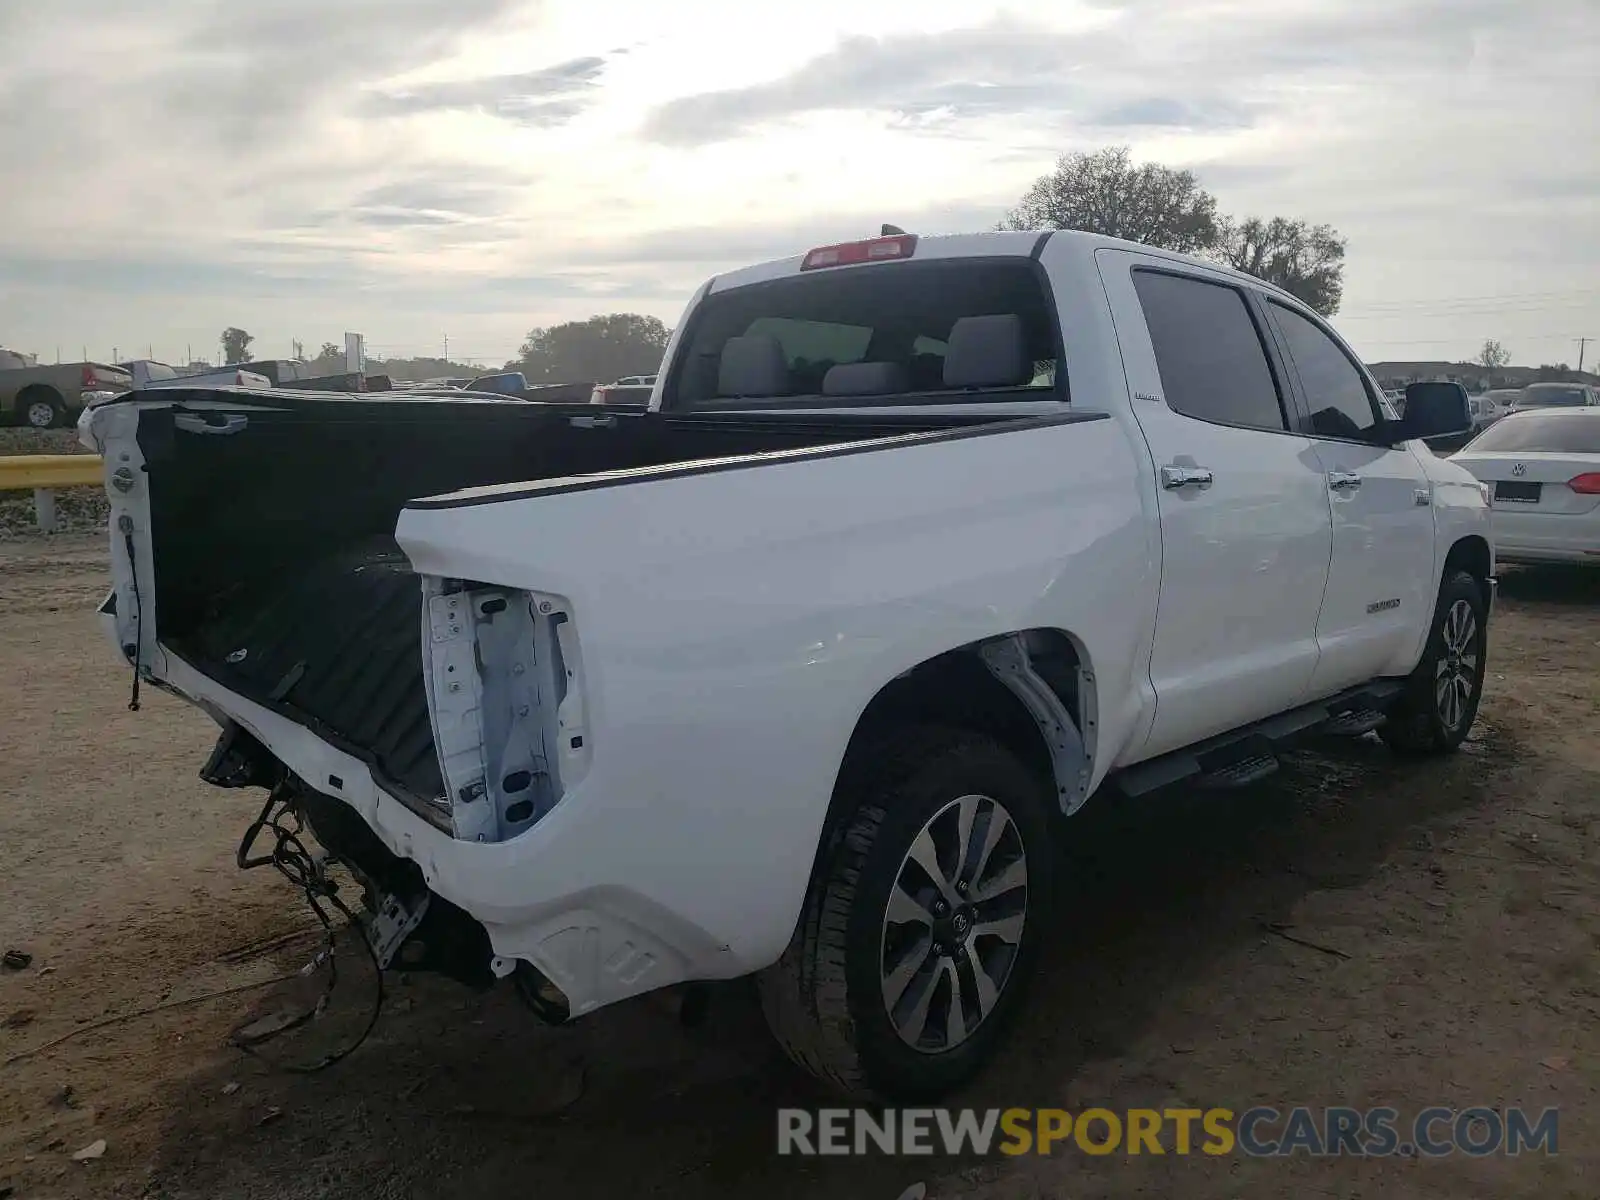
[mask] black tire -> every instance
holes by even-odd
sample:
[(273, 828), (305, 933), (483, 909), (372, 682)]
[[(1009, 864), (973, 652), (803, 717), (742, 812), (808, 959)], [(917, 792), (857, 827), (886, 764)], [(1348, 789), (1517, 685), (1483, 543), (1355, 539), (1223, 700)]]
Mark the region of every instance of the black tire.
[[(858, 1098), (897, 1101), (936, 1098), (974, 1075), (990, 1056), (1020, 1006), (1050, 914), (1054, 852), (1049, 821), (1052, 792), (1011, 753), (990, 737), (964, 731), (918, 727), (899, 732), (854, 758), (862, 767), (841, 778), (839, 800), (848, 807), (821, 856), (795, 935), (780, 960), (757, 977), (764, 1015), (776, 1038), (795, 1063), (840, 1091)], [(980, 797), (969, 820), (969, 845), (976, 846), (995, 828), (1002, 830), (985, 869), (960, 884), (961, 909), (946, 909), (943, 927), (950, 955), (928, 955), (904, 988), (906, 998), (926, 979), (931, 1001), (921, 1006), (927, 1021), (942, 1020), (947, 1043), (952, 1035), (952, 979), (961, 981), (963, 1026), (980, 1014), (959, 1044), (920, 1049), (904, 1039), (891, 1018), (885, 995), (885, 959), (912, 930), (916, 946), (896, 961), (909, 964), (923, 943), (940, 947), (939, 925), (898, 924), (892, 935), (886, 922), (890, 897), (907, 869), (911, 845), (932, 821), (940, 865), (954, 861), (952, 830), (959, 832), (964, 797)], [(1019, 895), (1025, 905), (1016, 945), (982, 931), (1013, 924)], [(985, 1011), (975, 969), (990, 983), (1003, 971), (996, 995)], [(1011, 884), (1019, 845), (1025, 885)], [(942, 903), (929, 885), (929, 911)], [(1010, 817), (1010, 830), (995, 813)]]
[[(22, 393), (17, 400), (17, 415), (18, 423), (31, 428), (42, 429), (55, 428), (64, 423), (66, 410), (59, 396), (52, 391), (36, 389)], [(40, 416), (47, 412), (48, 417)]]
[[(1486, 668), (1487, 646), (1487, 601), (1481, 583), (1465, 571), (1450, 571), (1443, 580), (1423, 656), (1407, 682), (1404, 693), (1378, 731), (1381, 738), (1394, 751), (1415, 756), (1454, 752), (1466, 738), (1475, 720), (1481, 698)], [(1464, 648), (1452, 649), (1448, 640), (1453, 614), (1459, 616), (1463, 605), (1473, 624)], [(1456, 680), (1453, 706), (1442, 691), (1445, 679)]]

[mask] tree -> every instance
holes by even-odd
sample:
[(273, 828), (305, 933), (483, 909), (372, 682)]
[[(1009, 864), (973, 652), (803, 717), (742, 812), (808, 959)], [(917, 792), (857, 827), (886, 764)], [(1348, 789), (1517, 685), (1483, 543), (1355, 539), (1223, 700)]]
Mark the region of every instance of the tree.
[(1492, 371), (1502, 369), (1510, 363), (1511, 355), (1498, 340), (1488, 339), (1484, 343), (1476, 360), (1478, 364)]
[(230, 365), (249, 361), (249, 346), (256, 339), (246, 331), (236, 327), (229, 327), (221, 335), (225, 364)]
[(658, 318), (632, 313), (613, 313), (531, 330), (521, 348), (518, 359), (507, 368), (522, 371), (532, 382), (597, 383), (609, 382), (625, 375), (654, 373), (659, 369), (670, 331)]
[(323, 342), (316, 360), (344, 360), (346, 351), (343, 347), (333, 342)]
[(1268, 220), (1252, 217), (1237, 221), (1226, 217), (1219, 225), (1217, 242), (1210, 250), (1211, 256), (1231, 267), (1257, 277), (1284, 289), (1324, 316), (1335, 314), (1341, 301), (1345, 242), (1331, 226), (1278, 217)]
[(1129, 146), (1117, 146), (1090, 153), (1079, 152), (1060, 156), (1052, 172), (1039, 178), (1000, 224), (1001, 229), (1073, 229), (1097, 233), (1182, 252), (1202, 252), (1216, 245), (1219, 229), (1216, 199), (1201, 187), (1193, 173), (1149, 163), (1134, 166)]

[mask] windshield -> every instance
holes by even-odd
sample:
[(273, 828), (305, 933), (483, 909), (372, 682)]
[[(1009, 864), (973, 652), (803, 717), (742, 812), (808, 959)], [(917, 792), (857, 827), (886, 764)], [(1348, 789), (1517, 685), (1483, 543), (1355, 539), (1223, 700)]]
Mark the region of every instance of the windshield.
[(1583, 407), (1586, 403), (1586, 390), (1576, 386), (1555, 386), (1533, 385), (1525, 390), (1520, 401), (1521, 407)]
[[(695, 310), (663, 393), (664, 409), (745, 405), (752, 398), (785, 404), (818, 404), (826, 397), (847, 398), (851, 406), (893, 403), (892, 397), (914, 395), (931, 403), (969, 398), (974, 391), (1001, 390), (1030, 399), (1056, 400), (1056, 320), (1038, 269), (1029, 259), (965, 259), (920, 261), (816, 271), (712, 293)], [(962, 346), (950, 352), (951, 331), (964, 320)]]
[(1534, 412), (1512, 415), (1495, 424), (1464, 448), (1474, 452), (1523, 452), (1600, 453), (1600, 409), (1592, 414), (1587, 411), (1580, 413), (1556, 413)]

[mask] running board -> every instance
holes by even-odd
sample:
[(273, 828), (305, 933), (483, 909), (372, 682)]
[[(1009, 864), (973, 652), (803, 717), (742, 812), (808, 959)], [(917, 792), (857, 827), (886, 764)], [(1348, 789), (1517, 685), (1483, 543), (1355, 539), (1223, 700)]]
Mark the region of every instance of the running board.
[(1206, 787), (1235, 787), (1263, 778), (1278, 768), (1277, 753), (1305, 734), (1315, 731), (1353, 733), (1376, 727), (1402, 690), (1403, 681), (1381, 680), (1354, 688), (1309, 705), (1302, 706), (1168, 754), (1125, 768), (1113, 777), (1113, 782), (1125, 796), (1143, 795), (1198, 775)]

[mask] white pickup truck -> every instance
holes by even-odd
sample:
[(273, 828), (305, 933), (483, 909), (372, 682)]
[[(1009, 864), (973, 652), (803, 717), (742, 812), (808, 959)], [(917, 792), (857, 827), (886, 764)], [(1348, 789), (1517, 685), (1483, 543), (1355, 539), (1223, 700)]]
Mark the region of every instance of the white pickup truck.
[(1071, 813), (1166, 785), (1226, 786), (1260, 778), (1297, 734), (1376, 731), (1407, 755), (1453, 751), (1473, 724), (1483, 681), (1495, 567), (1484, 486), (1421, 443), (1469, 422), (1459, 386), (1414, 384), (1399, 420), (1357, 357), (1318, 317), (1280, 290), (1208, 263), (1083, 233), (877, 237), (715, 277), (692, 298), (645, 411), (290, 393), (138, 394), (94, 408), (80, 428), (108, 470), (114, 586), (100, 612), (134, 678), (189, 698), (224, 728), (202, 776), (221, 786), (268, 788), (266, 815), (292, 814), (365, 883), (377, 959), (486, 985), (511, 976), (541, 1014), (563, 1020), (668, 984), (755, 975), (774, 1032), (796, 1061), (851, 1093), (897, 1098), (941, 1093), (989, 1056), (1051, 942), (1052, 837), (1072, 835)]
[(134, 390), (161, 388), (206, 388), (231, 386), (261, 389), (272, 387), (272, 381), (264, 375), (236, 366), (224, 367), (201, 373), (185, 374), (165, 363), (147, 359), (118, 364), (131, 375)]

